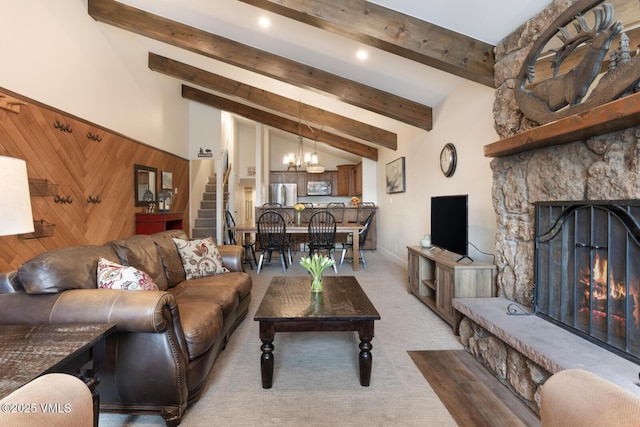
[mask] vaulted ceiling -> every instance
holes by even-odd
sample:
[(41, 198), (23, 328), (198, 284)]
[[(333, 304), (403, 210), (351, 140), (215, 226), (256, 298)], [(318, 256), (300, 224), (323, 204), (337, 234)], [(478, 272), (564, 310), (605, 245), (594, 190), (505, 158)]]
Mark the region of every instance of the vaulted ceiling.
[[(297, 133), (355, 155), (376, 160), (378, 147), (397, 149), (397, 124), (429, 130), (433, 127), (433, 107), (464, 79), (491, 87), (493, 83), (493, 44), (543, 8), (549, 0), (530, 1), (527, 7), (512, 4), (512, 0), (471, 1), (455, 2), (439, 0), (422, 1), (380, 0), (374, 3), (360, 0), (334, 1), (328, 0), (158, 0), (151, 2), (140, 0), (88, 0), (88, 12), (94, 19), (211, 59), (210, 67), (198, 67), (181, 60), (149, 52), (148, 65), (151, 70), (174, 78), (182, 84), (182, 96), (247, 118), (290, 133)], [(477, 26), (480, 15), (472, 14), (480, 2), (490, 18), (482, 26)], [(490, 10), (506, 5), (508, 12), (496, 21)], [(357, 48), (369, 52), (369, 58), (362, 62), (353, 57)], [(249, 71), (250, 81), (236, 77), (235, 69)], [(257, 24), (258, 18), (269, 18), (272, 27), (260, 28)], [(475, 37), (467, 31), (475, 25), (479, 36)], [(434, 16), (441, 24), (428, 21), (428, 16)], [(505, 23), (509, 16), (517, 16), (516, 21)], [(467, 21), (474, 24), (462, 29)]]

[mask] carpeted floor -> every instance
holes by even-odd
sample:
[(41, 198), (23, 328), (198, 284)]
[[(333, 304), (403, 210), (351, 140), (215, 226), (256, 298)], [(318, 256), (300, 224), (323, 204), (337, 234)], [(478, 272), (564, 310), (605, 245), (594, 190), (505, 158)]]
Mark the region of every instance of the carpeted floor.
[[(407, 271), (379, 254), (366, 252), (368, 269), (361, 268), (354, 274), (350, 264), (345, 263), (338, 275), (355, 275), (382, 317), (376, 322), (373, 343), (373, 367), (370, 387), (360, 387), (358, 373), (358, 338), (353, 332), (277, 333), (274, 343), (275, 367), (273, 389), (262, 390), (260, 371), (260, 341), (258, 337), (258, 325), (253, 316), (272, 277), (283, 274), (278, 262), (265, 267), (259, 276), (249, 269), (253, 279), (253, 297), (248, 316), (236, 331), (214, 365), (207, 388), (198, 402), (188, 408), (181, 425), (186, 427), (219, 425), (230, 426), (404, 426), (457, 426), (453, 418), (409, 356), (409, 350), (432, 350), (463, 349), (450, 327), (407, 291)], [(109, 415), (100, 415), (100, 426), (164, 426), (160, 416)], [(294, 260), (294, 266), (288, 270), (287, 275), (301, 275), (306, 273)]]

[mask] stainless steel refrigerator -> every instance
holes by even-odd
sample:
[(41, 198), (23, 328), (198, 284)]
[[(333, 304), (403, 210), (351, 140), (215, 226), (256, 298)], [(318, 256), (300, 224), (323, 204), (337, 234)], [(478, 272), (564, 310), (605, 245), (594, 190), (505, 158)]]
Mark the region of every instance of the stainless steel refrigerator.
[(291, 207), (297, 203), (297, 184), (280, 183), (276, 184), (270, 184), (270, 203), (279, 203), (283, 206), (287, 206)]

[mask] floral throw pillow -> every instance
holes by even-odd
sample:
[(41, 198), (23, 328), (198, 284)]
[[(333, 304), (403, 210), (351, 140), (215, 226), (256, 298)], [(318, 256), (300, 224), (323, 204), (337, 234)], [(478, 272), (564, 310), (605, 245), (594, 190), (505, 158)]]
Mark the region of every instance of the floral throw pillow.
[(181, 257), (187, 280), (226, 273), (231, 271), (224, 266), (222, 258), (214, 241), (210, 236), (209, 238), (189, 241), (175, 238), (173, 238)]
[(99, 289), (141, 290), (158, 290), (157, 286), (148, 274), (133, 267), (129, 266), (123, 266), (103, 258), (99, 258), (97, 272), (97, 281)]

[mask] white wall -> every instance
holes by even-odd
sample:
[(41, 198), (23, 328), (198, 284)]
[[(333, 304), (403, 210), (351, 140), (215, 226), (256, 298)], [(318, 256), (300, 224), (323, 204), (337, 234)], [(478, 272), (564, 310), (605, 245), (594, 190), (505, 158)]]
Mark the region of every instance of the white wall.
[(3, 2), (0, 30), (0, 56), (3, 64), (0, 68), (0, 85), (4, 88), (105, 127), (131, 138), (186, 158), (187, 154), (187, 103), (180, 97), (179, 86), (175, 80), (149, 70), (147, 60), (149, 51), (164, 53), (177, 50), (108, 25), (98, 23), (87, 14), (87, 0), (21, 0), (14, 2)]
[[(376, 185), (378, 173), (378, 163), (372, 160), (363, 158), (362, 161), (362, 196), (361, 200), (367, 202), (373, 202), (377, 204), (379, 198), (378, 195), (378, 190)], [(384, 172), (382, 176), (384, 180)], [(385, 149), (380, 151), (386, 151)]]
[(204, 156), (210, 154), (212, 159), (219, 160), (223, 158), (223, 134), (227, 131), (222, 129), (223, 121), (221, 110), (193, 101), (188, 101), (188, 121), (189, 131), (188, 135), (189, 151), (189, 159), (194, 160), (200, 159), (201, 151), (205, 151)]
[[(381, 150), (377, 167), (377, 201), (380, 207), (378, 222), (378, 248), (399, 262), (406, 264), (407, 254), (406, 245), (418, 245), (423, 235), (430, 232), (430, 197), (440, 195), (469, 194), (469, 241), (484, 252), (494, 253), (496, 225), (491, 196), (492, 178), (490, 159), (484, 157), (483, 146), (499, 139), (493, 128), (492, 106), (494, 99), (494, 90), (471, 82), (464, 82), (459, 89), (434, 109), (434, 129), (428, 132), (413, 128), (408, 128), (398, 136), (398, 151)], [(406, 159), (406, 193), (386, 194), (385, 179), (386, 164), (402, 156)], [(458, 154), (458, 162), (455, 174), (448, 179), (443, 175), (439, 166), (440, 151), (446, 143), (454, 143)], [(475, 260), (493, 262), (493, 258), (478, 252), (470, 244), (468, 254)]]
[[(236, 120), (236, 136), (235, 141), (236, 159), (234, 169), (234, 174), (237, 179), (236, 184), (233, 188), (233, 199), (235, 203), (232, 210), (236, 223), (243, 223), (254, 219), (253, 215), (255, 204), (256, 171), (257, 167), (256, 158), (256, 125), (252, 123)], [(249, 175), (248, 170), (250, 167), (254, 168), (254, 175)]]
[[(235, 171), (240, 179), (250, 179), (255, 180), (256, 157), (255, 153), (256, 129), (254, 124), (250, 125), (242, 122), (238, 122), (237, 127), (238, 132), (237, 137), (238, 150), (240, 157), (236, 163), (238, 165)], [(249, 175), (248, 171), (250, 167), (254, 168), (254, 175)]]

